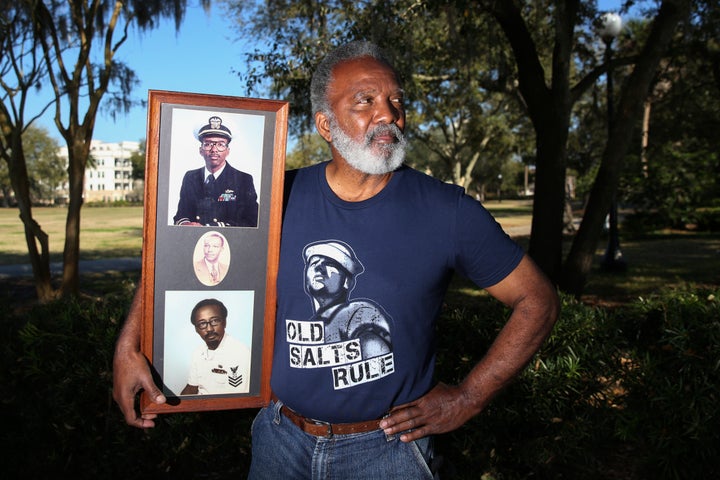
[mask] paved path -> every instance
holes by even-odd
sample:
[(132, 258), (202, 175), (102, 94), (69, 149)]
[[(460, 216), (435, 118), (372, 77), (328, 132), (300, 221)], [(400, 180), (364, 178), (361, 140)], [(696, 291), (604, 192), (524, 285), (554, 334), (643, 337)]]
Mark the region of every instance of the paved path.
[(531, 228), (530, 224), (526, 225), (507, 227), (503, 227), (504, 231), (511, 237), (515, 238), (520, 237), (530, 236)]
[[(124, 257), (117, 258), (83, 261), (79, 262), (80, 273), (100, 273), (110, 271), (132, 271), (141, 269), (141, 261), (140, 257)], [(32, 277), (32, 268), (30, 264), (21, 264), (19, 265), (0, 265), (0, 279), (20, 277)], [(51, 275), (62, 275), (62, 262), (53, 262), (51, 265)]]

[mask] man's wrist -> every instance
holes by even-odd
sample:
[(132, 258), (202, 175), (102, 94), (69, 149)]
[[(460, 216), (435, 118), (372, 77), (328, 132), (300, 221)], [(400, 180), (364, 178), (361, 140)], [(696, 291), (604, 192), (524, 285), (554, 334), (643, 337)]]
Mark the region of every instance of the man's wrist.
[(124, 329), (121, 332), (116, 343), (115, 352), (140, 352), (140, 336), (139, 331), (129, 324), (126, 324)]

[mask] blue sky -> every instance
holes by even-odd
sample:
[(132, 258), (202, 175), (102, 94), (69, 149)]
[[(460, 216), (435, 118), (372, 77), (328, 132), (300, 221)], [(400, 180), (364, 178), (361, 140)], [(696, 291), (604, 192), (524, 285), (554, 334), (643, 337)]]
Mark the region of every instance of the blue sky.
[[(133, 97), (147, 100), (147, 91), (151, 89), (196, 93), (246, 96), (246, 91), (242, 82), (234, 71), (245, 71), (243, 51), (248, 50), (248, 46), (233, 40), (235, 36), (231, 23), (224, 16), (221, 8), (214, 6), (208, 15), (198, 6), (190, 6), (186, 12), (186, 16), (177, 35), (172, 22), (164, 22), (159, 28), (141, 35), (132, 31), (128, 40), (118, 51), (118, 58), (124, 61), (135, 71), (141, 83), (133, 89)], [(145, 108), (135, 107), (128, 115), (118, 114), (115, 120), (102, 112), (97, 118), (93, 138), (104, 142), (137, 141), (146, 138), (147, 113)], [(51, 117), (47, 115), (38, 123), (46, 127), (51, 135), (59, 139)], [(619, 7), (622, 0), (599, 0), (601, 10), (611, 10)], [(37, 96), (42, 99), (43, 91)]]
[[(232, 70), (242, 70), (241, 66), (244, 59), (241, 52), (245, 46), (232, 40), (234, 34), (229, 22), (224, 17), (221, 10), (216, 5), (207, 15), (200, 6), (188, 7), (180, 32), (176, 34), (173, 22), (164, 22), (159, 28), (141, 35), (135, 31), (130, 33), (128, 40), (118, 50), (117, 56), (136, 72), (140, 82), (133, 90), (133, 98), (147, 100), (148, 90), (169, 90), (182, 92), (246, 96), (246, 92), (241, 81)], [(105, 113), (98, 114), (93, 138), (107, 142), (136, 141), (146, 138), (147, 113), (144, 107), (135, 107), (128, 115), (118, 114), (115, 120)], [(59, 138), (50, 114), (40, 119), (40, 125), (45, 126), (53, 137)], [(38, 100), (49, 93), (47, 88), (38, 93)]]
[[(246, 96), (241, 80), (232, 70), (244, 70), (240, 67), (244, 59), (240, 52), (241, 45), (231, 39), (234, 35), (230, 25), (218, 7), (213, 8), (208, 16), (199, 6), (189, 8), (177, 34), (173, 22), (164, 22), (160, 28), (141, 35), (136, 33), (119, 49), (118, 54), (136, 73), (141, 83), (133, 90), (133, 96), (147, 100), (147, 91), (151, 89), (198, 93)], [(146, 137), (146, 108), (134, 108), (130, 114), (117, 119), (115, 125), (109, 115), (98, 118), (94, 138), (105, 141), (138, 140)]]

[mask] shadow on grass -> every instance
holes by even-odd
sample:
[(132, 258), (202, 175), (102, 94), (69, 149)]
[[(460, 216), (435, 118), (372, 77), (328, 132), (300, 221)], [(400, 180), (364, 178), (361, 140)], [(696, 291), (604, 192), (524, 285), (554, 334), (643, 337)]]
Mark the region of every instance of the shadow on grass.
[(656, 293), (662, 289), (673, 288), (680, 288), (687, 284), (706, 285), (720, 285), (720, 234), (662, 234), (637, 239), (621, 241), (621, 249), (628, 268), (625, 272), (615, 273), (604, 272), (598, 267), (605, 250), (599, 250), (596, 258), (595, 265), (588, 279), (583, 299), (589, 301), (627, 302)]
[(507, 208), (495, 207), (490, 211), (495, 218), (500, 219), (508, 217), (512, 217), (529, 216), (531, 212), (524, 208), (515, 208), (511, 207)]
[[(626, 271), (615, 273), (602, 271), (600, 267), (605, 249), (598, 249), (591, 272), (588, 278), (582, 300), (589, 304), (621, 305), (654, 294), (663, 289), (682, 288), (690, 284), (713, 287), (720, 285), (720, 234), (664, 234), (648, 236), (638, 239), (621, 241), (621, 249), (628, 267)], [(466, 280), (456, 276), (448, 293), (448, 302), (472, 303), (486, 297), (485, 293)], [(514, 239), (527, 251), (529, 237), (520, 237)], [(571, 238), (565, 241), (565, 248), (569, 249)], [(599, 243), (605, 247), (606, 238)]]
[[(122, 291), (135, 288), (140, 277), (140, 271), (108, 271), (103, 273), (84, 274), (80, 276), (81, 298), (101, 298), (108, 295), (117, 295)], [(0, 309), (7, 314), (27, 311), (38, 305), (34, 280), (30, 276), (10, 278), (0, 279)], [(54, 288), (59, 288), (61, 279), (55, 275), (52, 282)]]
[[(82, 249), (80, 256), (80, 261), (93, 260), (98, 260), (111, 258), (132, 257), (140, 257), (141, 251), (134, 247), (118, 247), (114, 246), (112, 250), (102, 248), (92, 249)], [(25, 265), (30, 263), (29, 257), (27, 253), (14, 253), (2, 252), (0, 255), (0, 265)], [(50, 262), (54, 263), (63, 262), (62, 253), (58, 252), (50, 254)]]

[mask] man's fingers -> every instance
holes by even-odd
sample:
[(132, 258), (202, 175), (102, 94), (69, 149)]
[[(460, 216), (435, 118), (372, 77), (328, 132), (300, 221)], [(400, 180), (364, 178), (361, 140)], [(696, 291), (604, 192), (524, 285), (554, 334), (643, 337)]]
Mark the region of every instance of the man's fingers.
[(400, 440), (405, 443), (414, 441), (422, 438), (431, 434), (432, 433), (426, 430), (428, 429), (422, 428), (405, 432), (400, 435)]
[(380, 427), (384, 430), (386, 434), (392, 434), (412, 429), (420, 426), (421, 414), (421, 410), (409, 404), (396, 409), (387, 417), (380, 422)]
[(146, 393), (153, 403), (162, 404), (166, 402), (166, 397), (155, 384), (151, 381), (145, 388)]
[(166, 397), (155, 384), (149, 371), (147, 375), (141, 375), (134, 388), (126, 389), (121, 386), (122, 382), (116, 378), (115, 387), (113, 392), (113, 396), (121, 411), (128, 425), (140, 428), (147, 428), (155, 426), (153, 420), (158, 416), (155, 414), (141, 414), (137, 411), (135, 399), (138, 392), (144, 390), (152, 402), (158, 404), (166, 403)]

